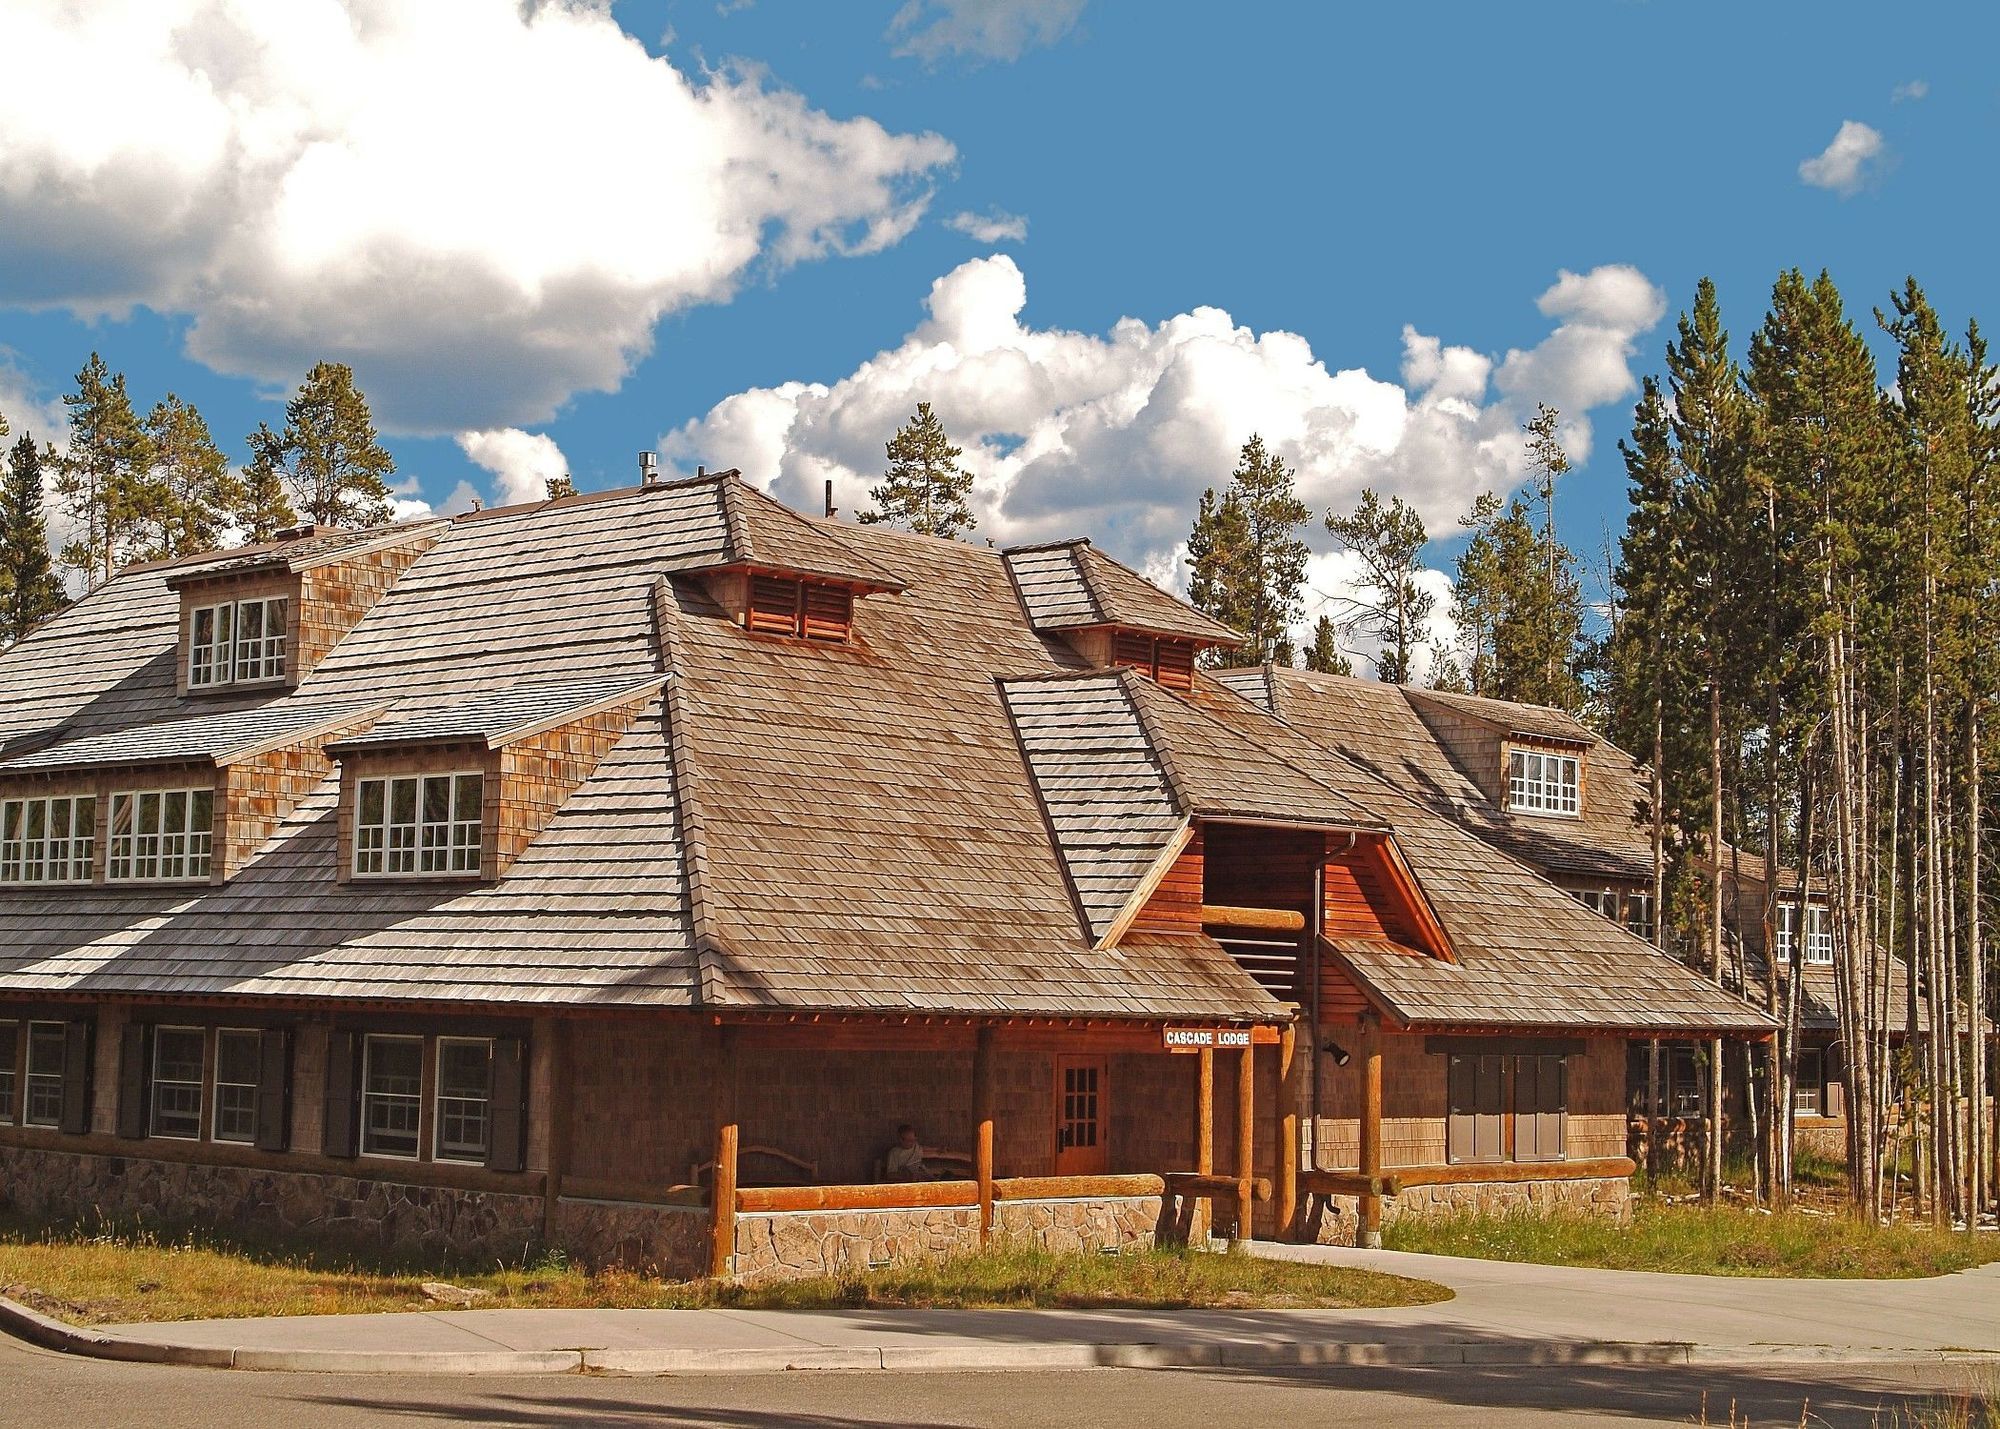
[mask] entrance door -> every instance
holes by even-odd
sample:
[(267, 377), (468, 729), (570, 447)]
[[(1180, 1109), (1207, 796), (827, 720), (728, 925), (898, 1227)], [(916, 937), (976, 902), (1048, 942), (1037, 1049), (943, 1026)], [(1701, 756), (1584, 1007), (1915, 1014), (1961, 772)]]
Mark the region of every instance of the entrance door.
[(1056, 1063), (1056, 1175), (1084, 1175), (1103, 1174), (1107, 1164), (1108, 1108), (1108, 1068), (1106, 1058), (1059, 1056)]

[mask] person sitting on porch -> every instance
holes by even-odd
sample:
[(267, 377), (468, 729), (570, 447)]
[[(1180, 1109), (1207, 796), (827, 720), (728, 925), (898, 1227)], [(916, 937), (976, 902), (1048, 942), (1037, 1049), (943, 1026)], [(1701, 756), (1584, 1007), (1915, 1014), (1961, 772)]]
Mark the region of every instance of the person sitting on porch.
[(888, 1152), (885, 1163), (886, 1178), (893, 1182), (927, 1181), (937, 1179), (936, 1174), (925, 1164), (923, 1147), (912, 1124), (904, 1123), (897, 1128), (897, 1142)]

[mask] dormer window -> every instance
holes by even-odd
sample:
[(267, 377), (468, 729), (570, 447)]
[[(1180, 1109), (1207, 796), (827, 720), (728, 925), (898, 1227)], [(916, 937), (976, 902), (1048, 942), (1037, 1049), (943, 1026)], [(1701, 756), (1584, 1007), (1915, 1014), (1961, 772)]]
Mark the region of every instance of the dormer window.
[(1575, 816), (1580, 813), (1581, 758), (1576, 755), (1543, 750), (1515, 748), (1509, 752), (1508, 807), (1511, 811), (1542, 815)]
[(208, 880), (212, 872), (213, 792), (209, 787), (160, 790), (124, 791), (111, 793), (106, 877), (108, 882), (156, 882)]
[[(1834, 962), (1834, 941), (1831, 925), (1826, 916), (1828, 911), (1824, 905), (1810, 905), (1805, 912), (1806, 935), (1802, 962), (1812, 966), (1831, 966)], [(1778, 911), (1778, 956), (1788, 963), (1794, 954), (1800, 911), (1796, 904), (1782, 904)]]
[(1112, 645), (1112, 664), (1135, 668), (1165, 687), (1184, 691), (1192, 689), (1196, 645), (1190, 640), (1154, 636), (1130, 631), (1119, 631), (1114, 634)]
[(92, 879), (95, 844), (95, 797), (84, 795), (0, 800), (0, 884), (85, 883)]
[(853, 613), (853, 591), (845, 586), (807, 579), (753, 574), (750, 579), (746, 624), (749, 631), (838, 643), (850, 639)]
[(478, 876), (482, 869), (483, 775), (477, 771), (459, 770), (444, 773), (358, 779), (356, 786), (356, 813), (353, 842), (353, 871), (356, 877)]
[(187, 680), (189, 689), (203, 689), (284, 679), (287, 672), (287, 629), (291, 603), (287, 596), (246, 599), (193, 607), (190, 613)]

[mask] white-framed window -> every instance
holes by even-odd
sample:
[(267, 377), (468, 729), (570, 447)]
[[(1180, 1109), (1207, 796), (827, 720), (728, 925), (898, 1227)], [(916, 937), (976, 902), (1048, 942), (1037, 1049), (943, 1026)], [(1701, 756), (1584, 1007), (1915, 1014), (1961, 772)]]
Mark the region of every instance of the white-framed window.
[(212, 1137), (217, 1142), (254, 1143), (257, 1132), (257, 1103), (261, 1069), (262, 1033), (252, 1029), (219, 1029), (216, 1035)]
[(0, 1022), (0, 1124), (11, 1124), (17, 1120), (18, 1072), (20, 1049), (20, 1024), (12, 1022)]
[(437, 1039), (437, 1067), (434, 1148), (435, 1160), (485, 1163), (490, 1143), (490, 1099), (493, 1045), (491, 1039), (442, 1037)]
[(213, 791), (200, 788), (117, 792), (110, 795), (110, 823), (106, 876), (108, 881), (180, 881), (210, 878), (213, 822)]
[(361, 1152), (366, 1155), (413, 1160), (419, 1158), (424, 1048), (422, 1036), (367, 1035), (363, 1040)]
[(359, 877), (423, 874), (478, 874), (481, 870), (483, 778), (478, 772), (456, 771), (431, 775), (364, 778), (357, 781), (353, 844), (353, 873)]
[[(1834, 944), (1832, 926), (1825, 905), (1812, 904), (1806, 908), (1806, 936), (1802, 960), (1806, 965), (1831, 966), (1834, 962)], [(1793, 957), (1799, 909), (1796, 904), (1782, 903), (1778, 911), (1778, 957), (1787, 962)]]
[(1614, 890), (1574, 890), (1570, 892), (1573, 897), (1601, 916), (1614, 923), (1619, 921), (1619, 894)]
[(203, 1105), (205, 1032), (200, 1028), (159, 1026), (153, 1030), (153, 1059), (149, 1134), (155, 1137), (198, 1140), (201, 1134)]
[(68, 1028), (62, 1022), (31, 1022), (28, 1027), (26, 1071), (25, 1123), (36, 1126), (57, 1126), (61, 1123), (64, 1100), (64, 1068)]
[(286, 674), (289, 598), (277, 595), (197, 607), (191, 611), (187, 683), (191, 689), (280, 679)]
[(0, 883), (12, 884), (88, 882), (92, 877), (96, 827), (96, 799), (91, 795), (18, 798), (0, 801)]
[(1649, 942), (1655, 937), (1656, 931), (1652, 896), (1650, 892), (1627, 893), (1625, 905), (1625, 924), (1629, 931)]
[(1581, 762), (1579, 756), (1532, 749), (1512, 749), (1509, 756), (1509, 785), (1508, 808), (1519, 812), (1573, 816), (1579, 814)]
[(1818, 1047), (1800, 1048), (1797, 1054), (1793, 1096), (1795, 1115), (1817, 1117), (1824, 1115), (1826, 1105), (1823, 1049)]

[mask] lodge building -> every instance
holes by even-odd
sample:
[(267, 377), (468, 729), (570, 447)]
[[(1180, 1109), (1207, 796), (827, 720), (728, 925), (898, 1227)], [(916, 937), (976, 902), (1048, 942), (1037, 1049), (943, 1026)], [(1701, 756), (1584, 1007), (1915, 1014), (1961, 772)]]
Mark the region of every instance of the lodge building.
[[(1237, 637), (1081, 540), (1002, 551), (799, 516), (728, 473), (363, 531), (301, 530), (271, 544), (125, 570), (0, 657), (0, 1200), (30, 1215), (191, 1222), (517, 1257), (542, 1244), (673, 1273), (793, 1274), (1016, 1237), (1077, 1249), (1204, 1233), (1367, 1241), (1385, 1217), (1450, 1204), (1627, 1206), (1626, 1051), (1634, 1039), (1765, 1038), (1770, 1019), (1688, 970), (1574, 895), (1575, 879), (1440, 808), (1437, 770), (1333, 730), (1377, 718), (1383, 688), (1268, 671), (1213, 678), (1196, 657)], [(1498, 770), (1552, 821), (1591, 796), (1596, 751), (1554, 725), (1508, 729)], [(935, 1180), (887, 1183), (882, 1158), (903, 1122), (919, 1129)]]

